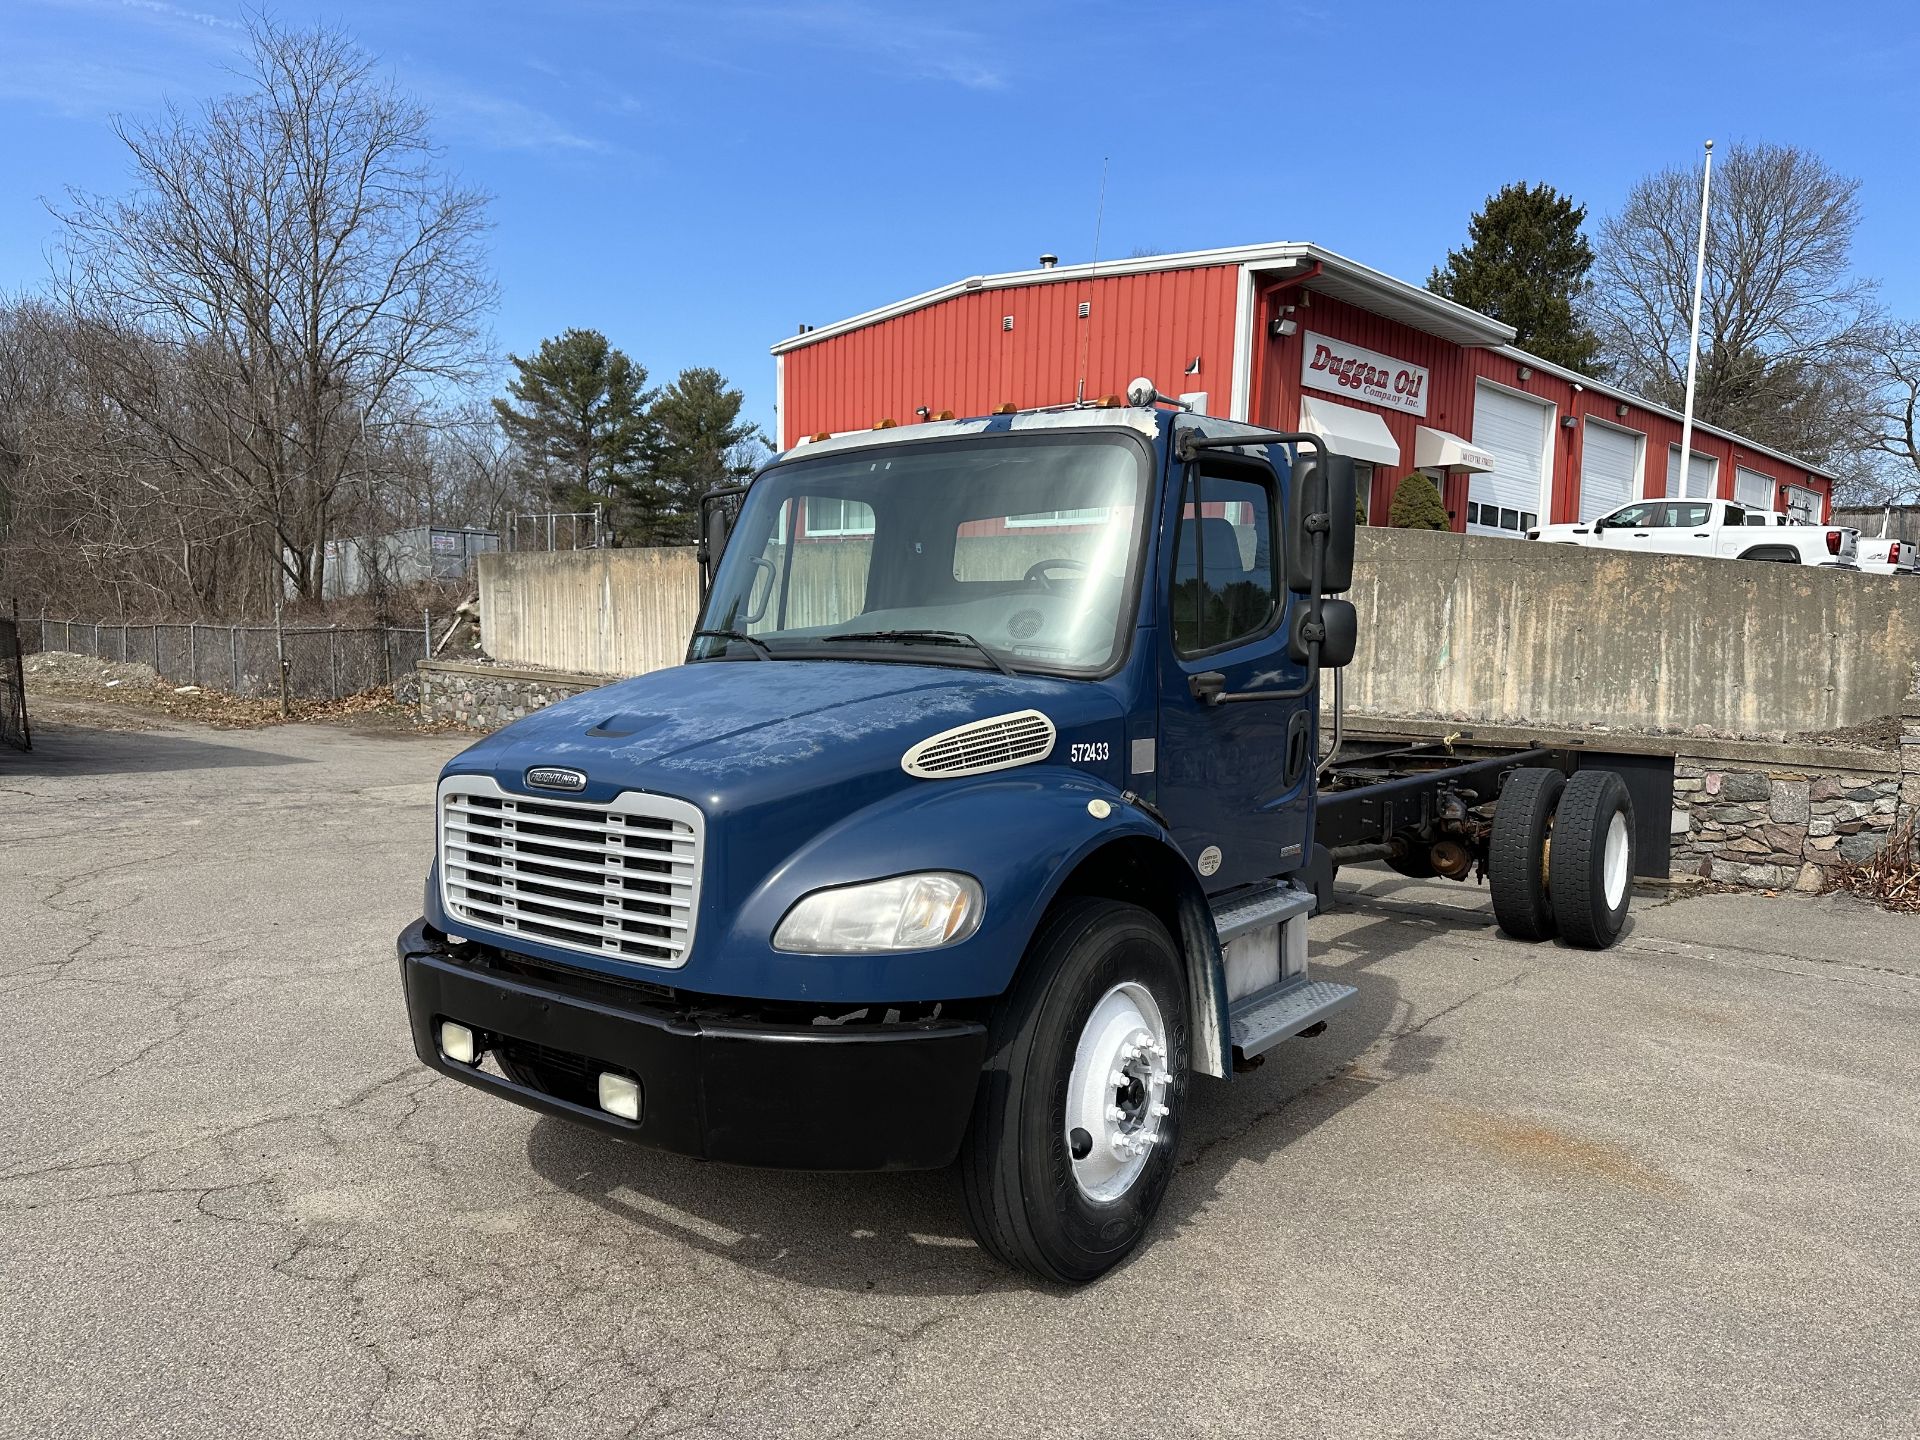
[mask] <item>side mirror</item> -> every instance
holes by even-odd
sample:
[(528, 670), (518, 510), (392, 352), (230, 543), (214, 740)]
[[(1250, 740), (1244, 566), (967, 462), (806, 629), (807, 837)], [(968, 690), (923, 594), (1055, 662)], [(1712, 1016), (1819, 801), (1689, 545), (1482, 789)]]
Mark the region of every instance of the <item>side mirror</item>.
[(1354, 462), (1351, 457), (1331, 454), (1323, 457), (1301, 457), (1294, 466), (1286, 538), (1288, 586), (1296, 595), (1314, 593), (1312, 563), (1316, 515), (1324, 518), (1326, 537), (1318, 592), (1322, 594), (1339, 594), (1351, 588), (1356, 527)]
[(1322, 668), (1339, 668), (1351, 663), (1356, 650), (1358, 629), (1356, 608), (1351, 602), (1335, 599), (1323, 599), (1318, 606), (1309, 603), (1295, 603), (1288, 624), (1288, 656), (1297, 663), (1306, 664), (1311, 656), (1311, 646), (1317, 637), (1319, 644), (1319, 663)]
[(696, 556), (700, 572), (703, 595), (710, 592), (715, 573), (730, 534), (735, 506), (747, 487), (735, 486), (710, 491), (701, 496), (699, 503), (699, 533)]

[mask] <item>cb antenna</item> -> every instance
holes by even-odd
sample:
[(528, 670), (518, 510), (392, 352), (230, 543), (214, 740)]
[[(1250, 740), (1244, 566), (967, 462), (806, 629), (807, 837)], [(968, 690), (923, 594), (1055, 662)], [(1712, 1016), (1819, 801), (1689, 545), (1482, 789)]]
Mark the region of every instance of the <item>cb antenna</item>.
[(1104, 203), (1110, 157), (1103, 155), (1091, 263), (1089, 268), (1086, 313), (1082, 318), (1081, 352), (1075, 404), (1083, 404), (1089, 350), (1092, 283), (1097, 276), (1104, 211)]

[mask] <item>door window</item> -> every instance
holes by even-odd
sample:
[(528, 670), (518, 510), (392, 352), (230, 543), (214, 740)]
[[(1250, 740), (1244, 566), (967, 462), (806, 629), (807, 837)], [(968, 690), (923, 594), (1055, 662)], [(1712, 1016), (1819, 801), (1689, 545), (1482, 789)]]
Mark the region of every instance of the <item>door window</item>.
[(1173, 634), (1177, 653), (1191, 655), (1216, 650), (1267, 631), (1280, 611), (1279, 549), (1276, 526), (1277, 511), (1271, 473), (1242, 468), (1225, 471), (1191, 466), (1175, 539), (1172, 594)]
[(1645, 529), (1662, 522), (1660, 517), (1667, 507), (1658, 503), (1630, 505), (1618, 510), (1596, 522), (1596, 529)]

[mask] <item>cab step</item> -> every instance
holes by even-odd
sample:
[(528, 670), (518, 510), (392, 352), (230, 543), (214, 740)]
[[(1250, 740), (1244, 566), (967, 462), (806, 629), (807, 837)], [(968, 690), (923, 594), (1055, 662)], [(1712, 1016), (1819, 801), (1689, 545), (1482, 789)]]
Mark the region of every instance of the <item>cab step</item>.
[(1296, 978), (1240, 999), (1229, 1006), (1230, 1039), (1234, 1049), (1250, 1059), (1317, 1024), (1352, 1002), (1358, 992), (1354, 987), (1331, 982)]
[(1213, 918), (1219, 941), (1223, 948), (1232, 940), (1270, 925), (1281, 924), (1310, 912), (1314, 904), (1313, 892), (1294, 888), (1290, 883), (1264, 885), (1214, 898), (1211, 902)]

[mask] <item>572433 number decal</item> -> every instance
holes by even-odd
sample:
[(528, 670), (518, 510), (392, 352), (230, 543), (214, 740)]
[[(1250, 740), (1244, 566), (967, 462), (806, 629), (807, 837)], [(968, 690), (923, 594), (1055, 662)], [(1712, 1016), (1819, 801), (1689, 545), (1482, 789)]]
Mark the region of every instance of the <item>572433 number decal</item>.
[(1099, 761), (1106, 761), (1110, 759), (1110, 748), (1108, 742), (1091, 742), (1087, 743), (1073, 743), (1070, 747), (1070, 763), (1078, 764)]

